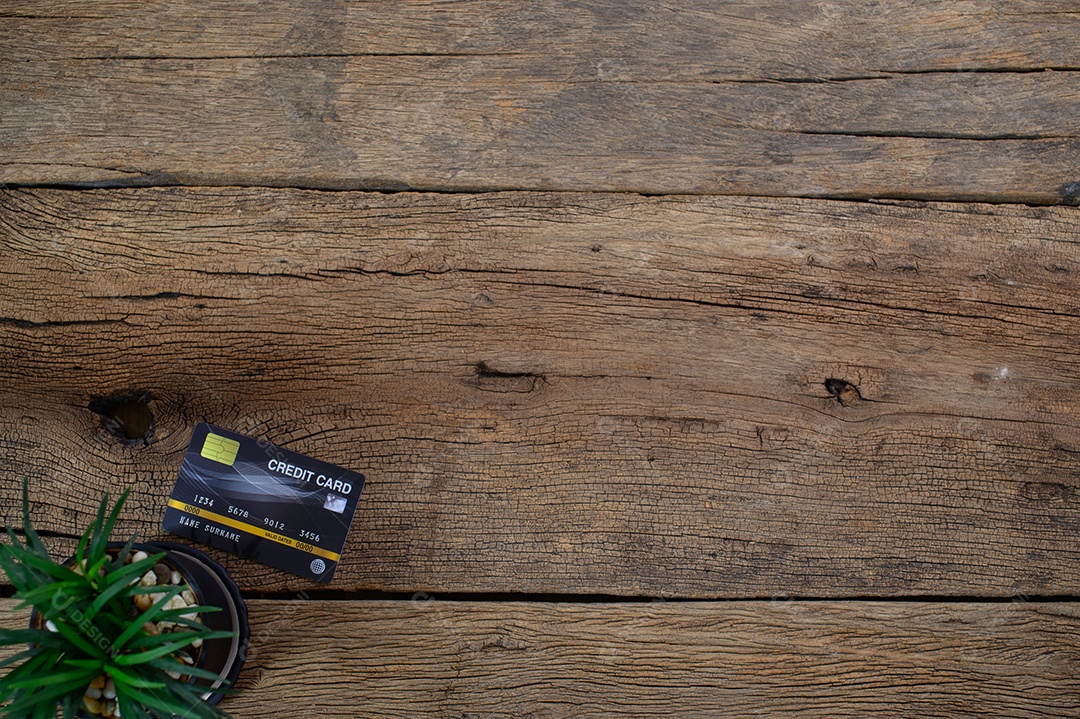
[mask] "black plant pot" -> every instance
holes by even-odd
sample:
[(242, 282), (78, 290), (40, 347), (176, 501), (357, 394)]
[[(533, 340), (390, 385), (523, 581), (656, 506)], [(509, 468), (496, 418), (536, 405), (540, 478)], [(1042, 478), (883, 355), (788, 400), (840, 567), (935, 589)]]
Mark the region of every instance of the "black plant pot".
[[(191, 587), (198, 604), (220, 607), (222, 611), (203, 614), (203, 621), (211, 629), (237, 633), (237, 637), (206, 640), (200, 650), (195, 666), (220, 675), (220, 679), (213, 682), (202, 679), (192, 679), (191, 683), (203, 689), (202, 699), (216, 704), (224, 697), (223, 690), (233, 686), (246, 659), (250, 634), (246, 605), (237, 586), (222, 566), (203, 552), (185, 545), (171, 542), (149, 542), (134, 545), (132, 552), (141, 550), (149, 554), (168, 552), (163, 561), (182, 574), (186, 584)], [(35, 609), (30, 616), (31, 627), (40, 626), (39, 614)], [(118, 550), (124, 548), (122, 543), (110, 542), (107, 547)], [(74, 563), (74, 556), (64, 564)], [(87, 716), (80, 711), (79, 717)]]
[(219, 702), (224, 694), (213, 690), (233, 687), (246, 658), (250, 633), (246, 605), (237, 586), (220, 564), (201, 551), (181, 544), (169, 542), (148, 542), (137, 547), (149, 553), (167, 551), (166, 561), (179, 570), (193, 591), (199, 604), (220, 607), (223, 611), (204, 614), (203, 621), (209, 628), (237, 633), (237, 637), (208, 640), (203, 644), (197, 666), (220, 675), (221, 679), (212, 683), (205, 680), (192, 680), (195, 684), (206, 687), (203, 698), (214, 703)]

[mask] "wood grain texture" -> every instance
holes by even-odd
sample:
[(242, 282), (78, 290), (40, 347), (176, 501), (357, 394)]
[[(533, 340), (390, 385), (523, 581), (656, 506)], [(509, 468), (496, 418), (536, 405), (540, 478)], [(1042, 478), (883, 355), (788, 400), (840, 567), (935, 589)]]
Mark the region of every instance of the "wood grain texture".
[(518, 189), (983, 200), (1074, 204), (1080, 197), (1080, 16), (1073, 3), (995, 2), (716, 3), (597, 0), (590, 2), (270, 2), (244, 8), (235, 3), (109, 2), (8, 2), (2, 12), (0, 72), (0, 181), (10, 183), (227, 184), (363, 189), (501, 190)]
[(268, 0), (259, 3), (115, 0), (90, 3), (82, 0), (6, 0), (1, 36), (11, 58), (22, 60), (60, 59), (280, 57), (320, 55), (497, 55), (529, 53), (558, 60), (567, 56), (610, 59), (612, 66), (674, 78), (815, 79), (879, 72), (1074, 69), (1080, 67), (1080, 15), (1070, 0), (876, 2), (812, 0), (793, 4), (776, 0), (699, 2), (676, 0), (659, 5), (633, 0), (546, 0), (524, 4), (500, 0), (357, 2), (334, 0)]
[[(572, 194), (392, 195), (286, 190), (164, 188), (102, 191), (8, 190), (0, 194), (0, 430), (1, 502), (11, 507), (20, 477), (30, 474), (43, 527), (62, 533), (78, 532), (104, 490), (131, 483), (135, 491), (122, 528), (157, 537), (161, 511), (194, 423), (204, 419), (362, 471), (370, 477), (334, 587), (429, 592), (546, 592), (693, 597), (1077, 594), (1080, 590), (1080, 379), (1075, 338), (1080, 334), (1080, 212), (1073, 208)], [(159, 434), (150, 448), (127, 449), (98, 427), (90, 397), (133, 388), (153, 392)], [(276, 590), (303, 587), (301, 580), (246, 562), (227, 560), (244, 588)], [(832, 396), (827, 379), (850, 383)]]
[[(766, 715), (772, 717), (940, 717), (1067, 718), (1080, 712), (1080, 653), (1075, 642), (1080, 616), (1074, 604), (985, 604), (784, 602), (593, 604), (399, 602), (251, 601), (253, 649), (239, 681), (243, 692), (222, 704), (234, 717), (288, 716), (401, 718), (428, 717), (531, 717), (537, 719), (686, 716), (714, 719)], [(0, 611), (0, 618), (18, 627), (22, 616)]]

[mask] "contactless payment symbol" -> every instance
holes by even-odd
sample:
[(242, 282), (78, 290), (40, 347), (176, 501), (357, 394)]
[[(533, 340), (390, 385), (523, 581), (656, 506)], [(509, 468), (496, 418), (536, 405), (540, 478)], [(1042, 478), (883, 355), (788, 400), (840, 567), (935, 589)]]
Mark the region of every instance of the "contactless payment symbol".
[(240, 442), (212, 433), (208, 433), (200, 453), (202, 457), (215, 461), (231, 467), (234, 463), (240, 447)]

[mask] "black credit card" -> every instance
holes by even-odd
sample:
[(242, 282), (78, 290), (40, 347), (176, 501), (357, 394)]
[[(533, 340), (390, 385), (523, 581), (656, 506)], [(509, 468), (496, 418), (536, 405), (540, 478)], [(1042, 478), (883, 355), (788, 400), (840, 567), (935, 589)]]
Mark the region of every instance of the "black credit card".
[(363, 475), (263, 441), (201, 422), (195, 429), (164, 516), (163, 530), (327, 584), (334, 576), (365, 480)]

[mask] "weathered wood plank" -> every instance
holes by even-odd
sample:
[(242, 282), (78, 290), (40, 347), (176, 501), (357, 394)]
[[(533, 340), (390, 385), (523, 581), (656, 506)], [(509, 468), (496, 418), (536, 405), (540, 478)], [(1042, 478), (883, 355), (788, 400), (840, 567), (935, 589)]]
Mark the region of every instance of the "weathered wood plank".
[(857, 76), (869, 72), (1075, 69), (1080, 67), (1080, 14), (1071, 0), (988, 0), (981, 2), (926, 0), (920, 3), (811, 0), (794, 4), (776, 0), (699, 2), (676, 0), (659, 5), (635, 0), (545, 0), (524, 4), (503, 0), (356, 2), (328, 0), (270, 0), (254, 5), (215, 0), (116, 0), (45, 2), (38, 0), (6, 0), (0, 38), (12, 59), (282, 57), (320, 55), (490, 55), (531, 54), (559, 62), (569, 55), (587, 62), (605, 60), (608, 70), (673, 78), (814, 79)]
[(0, 38), (7, 51), (0, 60), (0, 181), (10, 183), (251, 184), (356, 189), (520, 189), (948, 199), (1075, 203), (1080, 193), (1080, 15), (1071, 3), (822, 3), (656, 3), (613, 1), (568, 3), (551, 0), (522, 8), (521, 3), (273, 3), (246, 10), (233, 4), (112, 2), (11, 4)]
[[(584, 717), (829, 717), (864, 717), (871, 713), (899, 717), (1072, 717), (1080, 710), (1077, 637), (1080, 612), (1075, 604), (994, 604), (777, 602), (629, 604), (552, 604), (526, 603), (251, 601), (253, 650), (241, 678), (242, 693), (222, 705), (237, 719), (273, 714), (330, 717)], [(4, 611), (0, 616), (16, 626), (21, 618)]]
[[(1, 501), (11, 507), (19, 477), (30, 474), (44, 527), (76, 533), (105, 489), (134, 483), (133, 505), (122, 526), (153, 537), (193, 423), (209, 420), (363, 471), (371, 478), (334, 586), (346, 589), (560, 592), (696, 597), (1066, 594), (1080, 593), (1080, 379), (1075, 338), (1080, 334), (1080, 213), (1076, 209), (586, 194), (390, 195), (309, 191), (171, 188), (109, 191), (8, 190), (0, 194), (0, 394)], [(126, 449), (101, 430), (87, 406), (92, 397), (132, 388), (152, 391), (159, 438), (150, 448)], [(245, 588), (301, 587), (300, 580), (249, 563), (230, 563)], [(825, 386), (830, 378), (851, 383), (833, 397)]]

